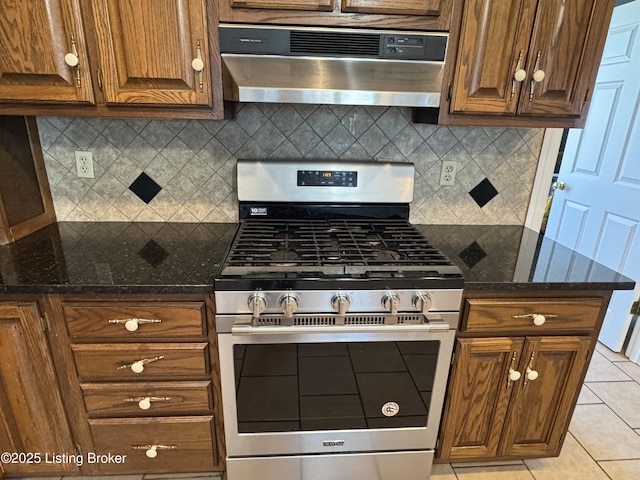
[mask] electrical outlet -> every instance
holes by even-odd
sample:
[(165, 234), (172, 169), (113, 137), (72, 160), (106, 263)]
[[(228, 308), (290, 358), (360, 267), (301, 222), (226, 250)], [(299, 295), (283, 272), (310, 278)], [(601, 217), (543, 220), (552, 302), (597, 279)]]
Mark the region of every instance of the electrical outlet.
[(92, 157), (92, 153), (85, 151), (75, 151), (76, 168), (77, 176), (83, 178), (94, 178), (94, 171)]
[(443, 161), (442, 163), (440, 179), (440, 185), (455, 185), (455, 177), (457, 169), (457, 162), (453, 161)]

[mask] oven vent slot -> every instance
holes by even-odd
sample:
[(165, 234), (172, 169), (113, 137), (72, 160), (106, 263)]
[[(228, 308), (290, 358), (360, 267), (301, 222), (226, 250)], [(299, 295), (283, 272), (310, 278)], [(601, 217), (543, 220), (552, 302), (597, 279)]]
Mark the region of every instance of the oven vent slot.
[(402, 316), (398, 316), (398, 318), (397, 323), (401, 324), (408, 323), (415, 324), (419, 324), (423, 323), (424, 319), (424, 317), (420, 315), (400, 315)]
[(345, 325), (384, 325), (384, 316), (351, 316), (353, 317), (348, 317), (344, 320)]
[(313, 317), (309, 316), (309, 317), (304, 316), (302, 317), (294, 317), (294, 326), (307, 326), (330, 325), (335, 325), (335, 318), (324, 316)]
[(282, 323), (281, 318), (277, 317), (259, 317), (258, 319), (254, 319), (255, 325), (256, 326), (278, 326), (282, 325)]
[(290, 52), (295, 55), (301, 55), (320, 54), (318, 55), (354, 56), (375, 57), (379, 55), (380, 45), (380, 34), (336, 32), (324, 32), (292, 30), (290, 34)]

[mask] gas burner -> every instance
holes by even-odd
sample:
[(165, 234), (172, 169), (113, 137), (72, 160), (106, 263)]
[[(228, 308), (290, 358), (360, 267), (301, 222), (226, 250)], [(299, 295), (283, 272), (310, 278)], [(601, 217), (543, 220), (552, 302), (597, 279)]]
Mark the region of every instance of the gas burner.
[(398, 252), (386, 249), (375, 252), (373, 260), (377, 262), (392, 262), (400, 260), (402, 257)]
[(298, 258), (298, 254), (294, 251), (286, 249), (281, 249), (275, 251), (270, 254), (270, 258), (275, 266), (293, 266)]

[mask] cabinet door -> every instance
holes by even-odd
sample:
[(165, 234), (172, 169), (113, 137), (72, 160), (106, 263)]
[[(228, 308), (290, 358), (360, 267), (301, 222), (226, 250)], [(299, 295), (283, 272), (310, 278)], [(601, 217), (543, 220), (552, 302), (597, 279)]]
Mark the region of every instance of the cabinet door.
[(466, 0), (464, 5), (452, 92), (451, 113), (515, 114), (522, 84), (514, 81), (514, 74), (518, 68), (525, 69), (530, 34), (535, 14), (536, 0)]
[[(103, 81), (105, 102), (109, 104), (145, 104), (173, 106), (178, 105), (195, 105), (210, 106), (212, 102), (209, 57), (209, 29), (214, 27), (208, 24), (207, 0), (93, 0), (93, 13)], [(196, 72), (192, 66), (192, 61), (199, 56), (203, 62), (202, 72)]]
[(228, 0), (231, 8), (247, 8), (254, 9), (277, 10), (291, 10), (314, 11), (330, 11), (333, 7), (333, 0), (295, 0), (287, 2), (274, 0)]
[(588, 361), (592, 339), (583, 337), (527, 337), (520, 365), (522, 377), (518, 383), (507, 418), (502, 442), (499, 449), (499, 455), (519, 457), (543, 457), (557, 455), (560, 450), (562, 440), (567, 429)]
[[(579, 115), (585, 103), (592, 71), (598, 67), (602, 46), (606, 35), (610, 9), (609, 0), (576, 0), (569, 2), (555, 0), (539, 2), (527, 63), (527, 84), (520, 101), (520, 112), (529, 114), (550, 115)], [(533, 83), (533, 95), (531, 91), (533, 74), (537, 69), (544, 73), (544, 78), (541, 82)]]
[(441, 14), (442, 10), (442, 0), (342, 0), (342, 11), (347, 12), (385, 14), (419, 15), (426, 16), (437, 16)]
[(506, 413), (515, 384), (509, 381), (509, 371), (511, 367), (516, 367), (524, 342), (522, 338), (475, 338), (457, 340), (456, 356), (440, 438), (440, 458), (453, 460), (458, 459), (494, 457), (497, 453)]
[(7, 463), (3, 465), (5, 471), (10, 474), (77, 471), (74, 463), (45, 463), (45, 453), (75, 453), (75, 448), (67, 422), (51, 360), (48, 354), (48, 346), (41, 329), (40, 315), (35, 304), (4, 303), (0, 303), (0, 452), (41, 453), (43, 456), (40, 463)]
[[(94, 103), (90, 72), (88, 66), (85, 39), (80, 15), (79, 0), (27, 0), (0, 1), (0, 101), (20, 102), (25, 101), (66, 103), (71, 102), (81, 102)], [(79, 62), (77, 68), (72, 68), (65, 63), (65, 55), (72, 52), (75, 47)]]

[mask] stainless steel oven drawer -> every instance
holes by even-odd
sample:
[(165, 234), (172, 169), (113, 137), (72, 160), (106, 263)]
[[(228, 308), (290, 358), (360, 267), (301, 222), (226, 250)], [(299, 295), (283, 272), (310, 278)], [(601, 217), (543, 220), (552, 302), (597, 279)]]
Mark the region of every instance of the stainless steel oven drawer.
[(434, 453), (431, 449), (426, 451), (407, 451), (397, 452), (291, 456), (227, 458), (227, 474), (229, 480), (308, 480), (352, 480), (356, 479), (377, 480), (429, 480)]

